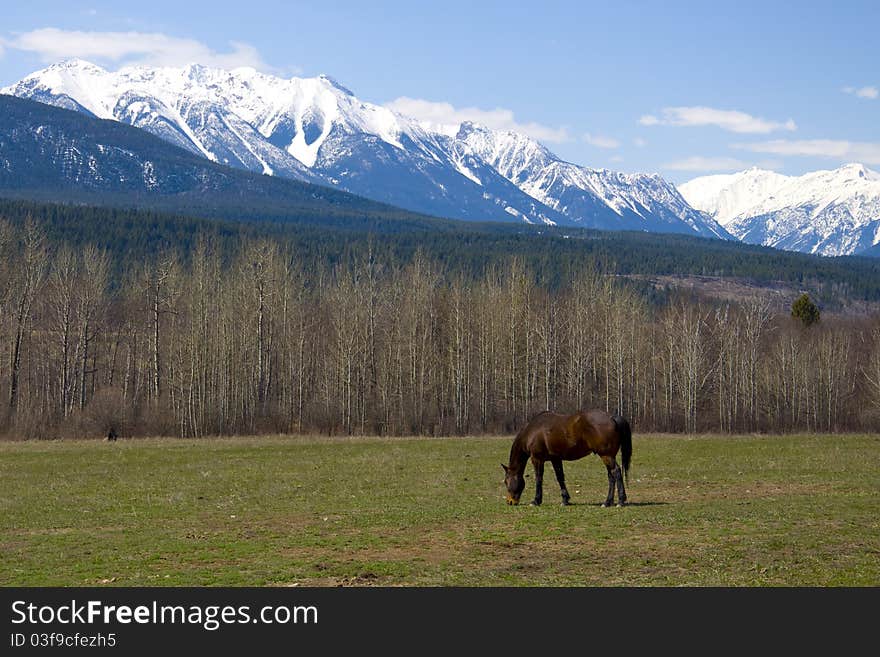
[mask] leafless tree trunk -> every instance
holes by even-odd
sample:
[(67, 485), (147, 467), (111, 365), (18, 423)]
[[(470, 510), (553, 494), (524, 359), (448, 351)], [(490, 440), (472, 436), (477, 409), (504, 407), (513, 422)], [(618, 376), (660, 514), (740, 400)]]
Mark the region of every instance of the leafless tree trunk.
[(14, 410), (17, 403), (22, 360), (22, 343), (25, 335), (29, 330), (29, 324), (33, 303), (44, 281), (49, 261), (45, 237), (41, 229), (32, 221), (28, 220), (25, 226), (23, 238), (23, 255), (16, 293), (15, 305), (14, 330), (10, 374), (9, 407)]

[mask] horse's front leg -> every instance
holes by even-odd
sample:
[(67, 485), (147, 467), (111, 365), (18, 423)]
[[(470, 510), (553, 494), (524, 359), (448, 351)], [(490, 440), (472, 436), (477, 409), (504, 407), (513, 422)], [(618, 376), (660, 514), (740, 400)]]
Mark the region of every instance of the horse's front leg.
[(535, 498), (531, 504), (534, 506), (539, 506), (542, 502), (542, 489), (544, 465), (544, 461), (540, 460), (535, 457), (532, 457), (532, 462), (535, 472)]
[(570, 495), (566, 488), (564, 474), (563, 465), (561, 459), (556, 458), (551, 461), (561, 490), (562, 498), (562, 505), (570, 505)]

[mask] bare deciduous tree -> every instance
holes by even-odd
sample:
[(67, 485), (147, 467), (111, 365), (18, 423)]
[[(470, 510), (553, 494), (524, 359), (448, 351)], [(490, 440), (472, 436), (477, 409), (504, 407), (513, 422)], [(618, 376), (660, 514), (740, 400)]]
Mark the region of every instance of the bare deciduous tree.
[(496, 263), (478, 276), (449, 271), (419, 254), (400, 267), (377, 255), (374, 244), (329, 266), (302, 270), (295, 255), (271, 240), (247, 240), (230, 255), (203, 241), (189, 253), (163, 252), (128, 270), (134, 273), (115, 280), (109, 255), (92, 247), (51, 249), (35, 224), (15, 228), (0, 220), (0, 343), (5, 344), (0, 373), (4, 431), (36, 435), (75, 435), (118, 422), (131, 434), (161, 432), (184, 436), (271, 431), (420, 434), (512, 431), (538, 410), (600, 407), (625, 414), (640, 431), (832, 431), (880, 427), (880, 330), (872, 319), (838, 319), (829, 314), (809, 329), (761, 301), (715, 303), (684, 301), (652, 306), (630, 286), (588, 264), (562, 282), (544, 282), (519, 259)]

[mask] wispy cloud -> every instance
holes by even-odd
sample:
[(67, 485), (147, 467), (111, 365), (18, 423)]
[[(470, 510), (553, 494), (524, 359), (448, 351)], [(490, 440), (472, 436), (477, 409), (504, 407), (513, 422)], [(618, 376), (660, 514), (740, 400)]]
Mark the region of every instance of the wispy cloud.
[(792, 118), (785, 121), (774, 121), (756, 117), (744, 112), (733, 110), (726, 110), (700, 106), (689, 107), (668, 107), (663, 109), (660, 116), (650, 115), (644, 115), (639, 120), (640, 124), (646, 126), (670, 126), (683, 127), (714, 126), (734, 133), (754, 133), (761, 134), (781, 130), (795, 131), (797, 127)]
[(619, 147), (620, 143), (618, 140), (611, 137), (600, 135), (594, 135), (590, 133), (586, 133), (583, 138), (585, 142), (595, 147), (605, 149), (614, 149)]
[(469, 121), (497, 130), (507, 130), (521, 133), (543, 142), (558, 143), (570, 141), (569, 132), (564, 128), (556, 128), (533, 122), (519, 122), (511, 109), (498, 108), (489, 110), (474, 107), (457, 108), (447, 102), (440, 102), (404, 97), (400, 97), (384, 105), (392, 110), (442, 129), (456, 129), (462, 122)]
[(637, 137), (633, 139), (633, 141), (634, 145), (640, 148), (644, 148), (647, 144), (646, 140), (642, 138), (638, 137)]
[(759, 153), (787, 156), (815, 157), (833, 159), (844, 162), (856, 162), (875, 165), (880, 163), (880, 142), (856, 142), (845, 140), (813, 139), (815, 140), (774, 140), (759, 142), (732, 144), (733, 148)]
[(125, 64), (129, 63), (172, 66), (196, 63), (224, 68), (248, 66), (261, 70), (272, 70), (262, 58), (255, 47), (242, 42), (231, 41), (227, 52), (219, 52), (197, 40), (170, 36), (162, 33), (77, 31), (46, 27), (19, 34), (5, 40), (0, 46), (31, 53), (48, 63), (71, 58), (82, 58), (102, 64)]
[(710, 172), (737, 171), (749, 168), (753, 164), (736, 158), (728, 157), (714, 157), (693, 156), (666, 163), (661, 166), (668, 170), (699, 172)]
[(849, 86), (843, 88), (843, 92), (860, 98), (873, 100), (880, 97), (880, 88), (873, 86), (866, 86), (858, 88)]

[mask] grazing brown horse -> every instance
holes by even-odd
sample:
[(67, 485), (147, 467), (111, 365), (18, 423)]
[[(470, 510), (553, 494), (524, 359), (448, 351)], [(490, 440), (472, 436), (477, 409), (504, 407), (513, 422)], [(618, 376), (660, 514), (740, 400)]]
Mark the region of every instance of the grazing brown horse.
[(535, 471), (535, 497), (532, 505), (541, 505), (544, 462), (551, 461), (561, 490), (563, 506), (569, 504), (570, 496), (565, 485), (562, 461), (576, 460), (593, 453), (597, 454), (606, 465), (609, 485), (608, 494), (603, 506), (610, 506), (614, 499), (615, 484), (618, 492), (618, 507), (626, 504), (626, 494), (620, 466), (616, 462), (616, 454), (621, 451), (623, 471), (628, 473), (632, 452), (631, 430), (628, 422), (622, 417), (597, 410), (579, 412), (572, 415), (562, 415), (546, 411), (535, 416), (517, 435), (511, 447), (509, 465), (503, 465), (507, 490), (507, 503), (513, 505), (518, 504), (525, 485), (524, 476), (527, 460), (531, 460)]

